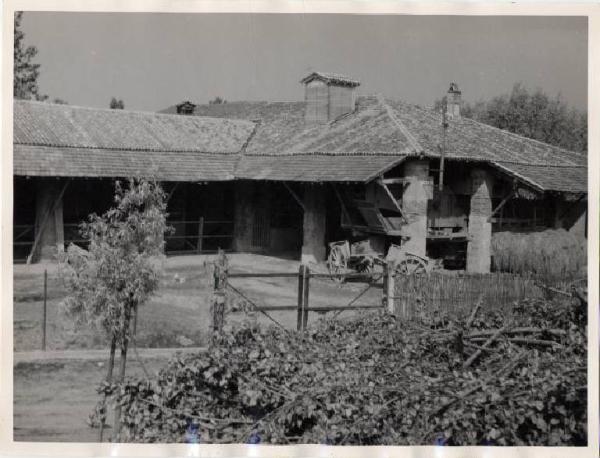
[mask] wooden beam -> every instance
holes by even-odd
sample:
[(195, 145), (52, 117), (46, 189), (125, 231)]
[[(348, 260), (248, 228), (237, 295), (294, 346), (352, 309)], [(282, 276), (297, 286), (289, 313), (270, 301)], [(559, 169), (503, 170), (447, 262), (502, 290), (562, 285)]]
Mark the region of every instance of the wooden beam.
[(303, 203), (299, 197), (293, 190), (286, 182), (282, 182), (284, 186), (292, 196), (294, 199), (302, 209), (305, 213), (305, 207)]
[(342, 212), (346, 218), (348, 224), (352, 225), (352, 220), (351, 220), (348, 212), (344, 202), (335, 184), (332, 183), (332, 186), (336, 195), (336, 196), (340, 203)]
[(166, 203), (168, 204), (173, 194), (178, 187), (180, 183), (181, 182), (176, 182), (174, 186), (169, 193), (166, 199)]
[(409, 222), (408, 221), (403, 212), (402, 209), (393, 195), (381, 178), (376, 182), (384, 189), (384, 190), (394, 205), (401, 215), (401, 216), (405, 222)]
[(506, 203), (512, 198), (516, 196), (516, 194), (514, 190), (512, 190), (508, 195), (504, 197), (504, 198), (492, 212), (490, 216), (488, 217), (487, 222), (492, 222), (492, 220), (494, 216), (499, 210), (503, 208)]
[(410, 183), (410, 180), (405, 177), (399, 177), (395, 178), (389, 178), (380, 180), (385, 184), (387, 185), (390, 184), (402, 184), (406, 185)]

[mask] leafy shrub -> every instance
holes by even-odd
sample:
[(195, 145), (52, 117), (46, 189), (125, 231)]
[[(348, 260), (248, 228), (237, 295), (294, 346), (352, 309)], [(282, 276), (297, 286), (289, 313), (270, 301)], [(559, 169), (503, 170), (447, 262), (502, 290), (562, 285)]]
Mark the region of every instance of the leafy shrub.
[[(460, 445), (494, 444), (503, 445), (582, 445), (586, 443), (586, 375), (585, 326), (578, 323), (569, 304), (534, 301), (520, 304), (513, 312), (513, 326), (536, 326), (542, 330), (561, 329), (556, 335), (544, 330), (541, 339), (555, 339), (551, 346), (517, 345), (503, 337), (465, 370), (464, 363), (469, 353), (459, 337), (466, 331), (464, 321), (457, 320), (442, 327), (438, 322), (428, 327), (398, 321), (392, 316), (381, 313), (363, 314), (353, 319), (323, 322), (303, 333), (245, 323), (216, 337), (207, 352), (172, 359), (155, 379), (130, 380), (122, 385), (101, 387), (112, 394), (123, 409), (124, 440), (149, 442), (264, 443), (307, 443), (376, 445), (431, 444)], [(503, 326), (507, 317), (502, 313), (491, 312), (475, 320), (469, 332)]]

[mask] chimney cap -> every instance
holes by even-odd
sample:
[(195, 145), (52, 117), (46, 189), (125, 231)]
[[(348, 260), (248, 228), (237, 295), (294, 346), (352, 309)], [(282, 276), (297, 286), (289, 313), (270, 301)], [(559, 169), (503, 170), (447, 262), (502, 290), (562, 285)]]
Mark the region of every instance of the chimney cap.
[(449, 93), (454, 93), (461, 94), (461, 92), (458, 86), (455, 82), (451, 82), (450, 85), (448, 92)]
[(328, 84), (333, 84), (354, 87), (361, 85), (359, 81), (344, 75), (326, 72), (314, 71), (305, 77), (300, 81), (302, 84), (306, 84), (316, 79), (323, 81)]

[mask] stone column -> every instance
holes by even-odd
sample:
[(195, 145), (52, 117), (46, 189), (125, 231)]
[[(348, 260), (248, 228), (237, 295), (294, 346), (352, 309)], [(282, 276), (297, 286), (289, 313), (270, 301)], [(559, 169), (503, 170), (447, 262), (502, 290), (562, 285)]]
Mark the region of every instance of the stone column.
[(408, 221), (403, 228), (403, 232), (411, 238), (403, 244), (403, 251), (422, 256), (426, 256), (427, 218), (427, 211), (429, 196), (427, 188), (430, 182), (429, 173), (429, 161), (425, 160), (410, 160), (404, 164), (404, 175), (409, 181), (402, 198), (402, 207), (404, 214)]
[(325, 260), (326, 254), (326, 242), (325, 238), (326, 224), (326, 205), (323, 186), (313, 185), (306, 185), (303, 200), (304, 207), (303, 230), (303, 242), (301, 260), (303, 264), (320, 262)]
[(252, 250), (252, 240), (253, 214), (255, 209), (254, 200), (254, 192), (255, 184), (250, 181), (236, 181), (234, 184), (234, 232), (233, 249), (237, 252), (247, 252)]
[(63, 201), (61, 195), (61, 191), (65, 184), (60, 181), (55, 179), (40, 179), (36, 184), (36, 211), (35, 236), (38, 241), (36, 251), (34, 258), (42, 260), (54, 260), (58, 252), (64, 250), (64, 232), (63, 209)]
[(493, 184), (493, 178), (488, 171), (481, 169), (474, 169), (471, 174), (472, 186), (472, 192), (470, 206), (470, 211), (468, 227), (469, 239), (467, 250), (467, 272), (474, 273), (489, 273), (491, 265), (491, 245), (492, 225), (489, 219), (492, 213), (492, 204), (491, 195)]

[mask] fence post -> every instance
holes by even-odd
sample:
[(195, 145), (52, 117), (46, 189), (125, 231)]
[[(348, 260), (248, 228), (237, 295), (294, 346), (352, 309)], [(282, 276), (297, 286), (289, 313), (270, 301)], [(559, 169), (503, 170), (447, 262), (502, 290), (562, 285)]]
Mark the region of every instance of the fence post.
[(304, 291), (304, 283), (305, 265), (301, 263), (299, 267), (298, 278), (298, 291), (297, 314), (297, 331), (300, 331), (302, 328), (303, 310)]
[(42, 336), (42, 350), (44, 351), (46, 350), (46, 346), (47, 312), (47, 271), (45, 268), (44, 273), (44, 290), (43, 309), (43, 313)]
[(197, 251), (197, 253), (201, 253), (203, 248), (203, 242), (204, 222), (204, 217), (200, 215), (198, 230)]
[(394, 275), (395, 271), (393, 263), (385, 263), (384, 269), (385, 281), (384, 286), (386, 289), (385, 293), (387, 301), (387, 309), (389, 313), (393, 314), (395, 311), (395, 279)]
[(223, 252), (219, 249), (218, 257), (214, 264), (214, 285), (213, 302), (212, 306), (213, 310), (213, 332), (219, 332), (222, 330), (224, 323), (225, 301), (225, 289), (227, 281), (227, 261)]
[(308, 318), (309, 300), (309, 289), (310, 275), (310, 271), (309, 267), (305, 265), (304, 275), (303, 296), (303, 312), (302, 329), (306, 331)]

